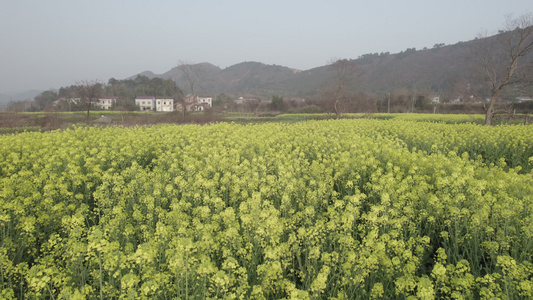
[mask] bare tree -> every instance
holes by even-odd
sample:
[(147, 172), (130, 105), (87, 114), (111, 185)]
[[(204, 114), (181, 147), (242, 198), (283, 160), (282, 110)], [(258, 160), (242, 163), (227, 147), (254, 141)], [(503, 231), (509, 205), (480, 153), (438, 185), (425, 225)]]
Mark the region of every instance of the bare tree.
[[(195, 91), (195, 87), (197, 87), (204, 76), (204, 71), (201, 64), (193, 64), (189, 62), (180, 61), (177, 68), (182, 72), (189, 86), (193, 100), (196, 96)], [(183, 104), (183, 111), (185, 111), (185, 103), (181, 103)]]
[(336, 59), (331, 63), (329, 67), (335, 72), (334, 82), (333, 99), (333, 108), (336, 115), (336, 119), (339, 119), (341, 115), (343, 106), (349, 98), (349, 93), (348, 89), (353, 82), (359, 70), (354, 61), (345, 59)]
[(473, 62), (476, 64), (475, 73), (480, 77), (481, 87), (485, 87), (485, 92), (481, 91), (475, 91), (476, 97), (485, 102), (486, 115), (485, 120), (486, 125), (492, 125), (492, 121), (496, 104), (506, 90), (512, 87), (516, 88), (521, 87), (530, 86), (533, 82), (533, 14), (527, 13), (515, 18), (507, 17), (504, 27), (497, 36), (490, 37), (482, 36), (473, 52)]
[(78, 83), (75, 87), (75, 93), (85, 107), (87, 112), (87, 119), (89, 119), (90, 115), (91, 106), (98, 102), (98, 98), (99, 98), (102, 92), (103, 86), (101, 82), (95, 81), (83, 81)]

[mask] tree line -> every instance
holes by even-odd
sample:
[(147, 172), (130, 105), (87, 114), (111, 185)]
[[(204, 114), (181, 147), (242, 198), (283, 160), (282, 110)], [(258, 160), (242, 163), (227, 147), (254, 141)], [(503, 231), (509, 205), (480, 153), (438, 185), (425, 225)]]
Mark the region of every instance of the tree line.
[[(67, 87), (62, 87), (58, 90), (48, 90), (41, 93), (29, 101), (13, 101), (8, 104), (8, 110), (13, 111), (27, 111), (31, 112), (44, 111), (80, 111), (87, 110), (88, 106), (92, 100), (102, 97), (117, 97), (117, 101), (114, 105), (112, 109), (117, 110), (131, 111), (136, 110), (134, 99), (139, 96), (149, 96), (181, 99), (183, 92), (172, 79), (164, 79), (156, 77), (150, 78), (139, 74), (136, 78), (130, 79), (118, 80), (114, 78), (109, 79), (107, 83), (103, 83), (98, 81), (83, 81)], [(80, 100), (75, 103), (68, 101), (56, 101), (62, 98), (66, 99), (79, 98)]]

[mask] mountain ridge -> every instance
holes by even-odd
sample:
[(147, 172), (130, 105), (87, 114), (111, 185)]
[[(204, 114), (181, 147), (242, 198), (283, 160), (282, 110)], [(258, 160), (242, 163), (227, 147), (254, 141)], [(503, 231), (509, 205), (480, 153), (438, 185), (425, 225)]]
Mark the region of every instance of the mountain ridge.
[[(469, 41), (444, 46), (440, 45), (430, 49), (415, 50), (414, 48), (393, 54), (387, 53), (373, 53), (365, 54), (351, 60), (359, 67), (360, 73), (353, 88), (355, 90), (371, 93), (391, 92), (396, 89), (407, 88), (431, 90), (437, 93), (449, 92), (465, 69), (465, 60), (469, 51), (469, 47), (476, 41)], [(270, 65), (255, 61), (245, 61), (227, 67), (223, 69), (206, 62), (189, 65), (198, 69), (200, 74), (199, 79), (195, 84), (195, 93), (214, 95), (222, 93), (237, 95), (251, 95), (267, 97), (274, 95), (281, 95), (289, 97), (313, 97), (317, 95), (320, 88), (332, 80), (334, 74), (327, 65), (317, 67), (307, 70), (300, 70), (285, 66), (275, 65)], [(132, 79), (139, 75), (174, 80), (185, 93), (190, 93), (189, 83), (185, 75), (177, 66), (162, 74), (156, 74), (150, 71), (145, 71), (128, 78)]]
[[(500, 38), (513, 32), (501, 32), (494, 35), (448, 45), (437, 44), (432, 48), (424, 48), (420, 50), (409, 48), (401, 52), (392, 54), (388, 52), (363, 54), (356, 58), (343, 58), (355, 63), (359, 71), (350, 90), (355, 93), (362, 92), (382, 96), (401, 90), (429, 94), (438, 95), (445, 100), (451, 100), (461, 96), (469, 85), (468, 78), (472, 65), (470, 59), (475, 58), (473, 50), (483, 43)], [(321, 90), (331, 84), (335, 79), (335, 71), (327, 65), (317, 67), (307, 70), (301, 70), (279, 65), (270, 65), (255, 61), (245, 61), (222, 69), (210, 63), (204, 62), (199, 64), (189, 65), (199, 73), (198, 79), (195, 83), (194, 92), (198, 94), (215, 95), (223, 93), (234, 96), (256, 96), (268, 98), (273, 96), (315, 98), (319, 97)], [(185, 93), (190, 93), (190, 85), (185, 75), (177, 66), (162, 74), (148, 74), (165, 79), (173, 79)], [(533, 59), (533, 52), (528, 59)]]

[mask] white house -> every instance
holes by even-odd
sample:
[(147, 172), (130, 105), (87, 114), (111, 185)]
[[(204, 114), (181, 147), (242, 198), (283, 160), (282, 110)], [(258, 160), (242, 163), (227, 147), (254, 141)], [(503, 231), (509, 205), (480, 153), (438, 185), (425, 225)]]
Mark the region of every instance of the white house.
[(212, 107), (212, 103), (213, 99), (212, 97), (203, 97), (197, 96), (196, 98), (196, 102), (197, 104), (202, 106), (203, 107), (207, 105), (207, 107), (211, 108)]
[(174, 99), (170, 98), (158, 98), (156, 99), (155, 100), (155, 107), (156, 111), (165, 112), (172, 112), (174, 109)]
[(147, 96), (140, 96), (135, 98), (135, 105), (139, 107), (140, 109), (140, 111), (153, 111), (155, 107), (155, 97)]
[(76, 105), (80, 103), (81, 101), (81, 99), (79, 98), (67, 98), (61, 97), (63, 98), (56, 99), (53, 103), (52, 105), (55, 106), (59, 105), (59, 103), (63, 101), (68, 103), (70, 106), (70, 104), (74, 104)]
[(118, 97), (101, 97), (103, 98), (99, 98), (97, 103), (95, 103), (95, 105), (102, 109), (103, 109), (107, 110), (112, 108), (112, 106), (116, 104), (117, 98)]
[(440, 102), (440, 96), (434, 96), (431, 98), (431, 102), (435, 104), (441, 103)]
[[(185, 105), (185, 110), (188, 111), (203, 111), (207, 109), (212, 108), (213, 97), (202, 97), (194, 95), (189, 94), (183, 97), (183, 102)], [(177, 103), (176, 106), (176, 110), (181, 111), (183, 110), (183, 106), (181, 103)]]
[(139, 107), (141, 111), (151, 111), (166, 112), (170, 112), (174, 111), (174, 99), (170, 98), (157, 98), (150, 96), (140, 96), (135, 99), (135, 104)]

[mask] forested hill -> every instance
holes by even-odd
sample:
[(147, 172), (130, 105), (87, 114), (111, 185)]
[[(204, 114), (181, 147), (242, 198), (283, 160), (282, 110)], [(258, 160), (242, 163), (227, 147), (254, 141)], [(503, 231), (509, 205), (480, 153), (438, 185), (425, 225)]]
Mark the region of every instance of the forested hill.
[[(360, 71), (354, 87), (355, 90), (373, 93), (391, 92), (397, 89), (404, 88), (423, 90), (430, 90), (443, 95), (455, 88), (466, 68), (466, 64), (472, 44), (477, 41), (469, 41), (446, 46), (438, 45), (431, 49), (417, 50), (413, 48), (395, 54), (383, 53), (366, 54), (352, 60), (359, 66)], [(268, 65), (258, 62), (243, 62), (223, 69), (208, 63), (203, 63), (192, 65), (199, 71), (200, 79), (196, 81), (194, 88), (196, 93), (213, 94), (224, 93), (238, 95), (252, 95), (269, 97), (275, 94), (287, 96), (315, 97), (319, 89), (332, 79), (333, 73), (327, 66), (301, 71), (278, 65)], [(147, 71), (139, 74), (150, 78), (159, 77), (166, 79), (170, 78), (176, 81), (181, 89), (190, 93), (189, 83), (185, 75), (179, 68), (175, 67), (163, 74), (157, 74)]]

